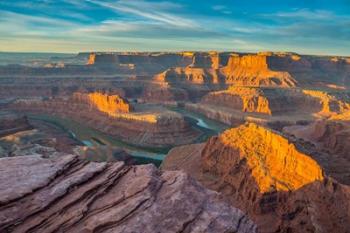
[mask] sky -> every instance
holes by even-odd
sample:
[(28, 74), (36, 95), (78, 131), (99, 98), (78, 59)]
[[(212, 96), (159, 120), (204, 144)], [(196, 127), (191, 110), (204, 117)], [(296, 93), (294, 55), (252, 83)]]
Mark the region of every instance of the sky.
[(91, 51), (174, 51), (195, 50), (205, 51), (210, 50), (248, 52), (263, 51), (289, 51), (304, 54), (350, 55), (350, 0), (202, 0), (184, 0), (172, 1), (150, 0), (0, 0), (0, 51), (27, 52), (84, 52)]

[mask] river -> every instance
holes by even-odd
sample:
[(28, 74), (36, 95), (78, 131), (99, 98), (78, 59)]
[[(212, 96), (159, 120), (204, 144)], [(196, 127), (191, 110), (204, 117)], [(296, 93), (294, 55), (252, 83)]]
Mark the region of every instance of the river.
[[(124, 142), (116, 137), (106, 134), (87, 126), (73, 120), (61, 118), (56, 116), (41, 114), (29, 114), (29, 119), (30, 118), (52, 124), (55, 126), (60, 128), (68, 133), (73, 138), (79, 141), (84, 145), (89, 147), (105, 145), (118, 147), (123, 149), (128, 153), (139, 163), (153, 163), (158, 166), (165, 157), (167, 153), (171, 148), (151, 148), (134, 145)], [(179, 107), (173, 108), (173, 106), (170, 110), (180, 113), (186, 117), (193, 125), (203, 133), (201, 137), (198, 138), (197, 143), (205, 141), (210, 137), (219, 133), (224, 130), (227, 126), (207, 118), (199, 114), (193, 113)]]

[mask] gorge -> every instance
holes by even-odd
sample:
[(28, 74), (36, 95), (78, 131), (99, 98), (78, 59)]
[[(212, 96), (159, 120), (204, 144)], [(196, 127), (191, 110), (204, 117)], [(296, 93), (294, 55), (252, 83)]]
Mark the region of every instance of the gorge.
[(318, 232), (332, 232), (347, 233), (350, 228), (350, 160), (348, 141), (350, 137), (350, 57), (303, 55), (287, 52), (261, 52), (255, 53), (182, 51), (178, 52), (87, 52), (35, 61), (19, 61), (16, 65), (4, 62), (0, 66), (0, 187), (0, 232), (219, 232), (258, 232), (265, 233)]

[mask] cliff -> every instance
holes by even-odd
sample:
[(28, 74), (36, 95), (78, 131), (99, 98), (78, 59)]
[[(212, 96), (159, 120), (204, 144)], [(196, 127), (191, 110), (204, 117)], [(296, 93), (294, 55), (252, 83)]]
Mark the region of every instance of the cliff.
[(77, 92), (73, 94), (73, 99), (75, 99), (78, 101), (85, 101), (91, 106), (96, 108), (100, 111), (105, 113), (111, 116), (116, 116), (118, 112), (119, 113), (129, 113), (131, 109), (131, 107), (126, 100), (125, 100), (118, 95), (112, 95), (104, 94), (99, 92), (87, 93), (86, 94)]
[(178, 147), (170, 151), (161, 167), (165, 170), (184, 170), (206, 187), (218, 191), (230, 201), (232, 205), (245, 211), (257, 223), (259, 232), (347, 232), (350, 226), (346, 219), (350, 219), (348, 208), (350, 201), (350, 187), (339, 183), (331, 178), (325, 175), (323, 170), (313, 158), (301, 151), (292, 143), (278, 133), (254, 124), (247, 124), (226, 131), (220, 135), (209, 139), (204, 146), (196, 145), (190, 145), (183, 147)]
[(225, 83), (230, 84), (241, 86), (274, 86), (293, 87), (297, 85), (297, 81), (286, 71), (275, 71), (271, 70), (268, 64), (268, 56), (264, 55), (246, 55), (240, 56), (234, 55), (229, 58), (227, 65), (220, 70), (225, 77)]
[(83, 161), (72, 155), (61, 155), (63, 156), (46, 159), (40, 156), (31, 156), (7, 158), (0, 159), (0, 184), (2, 188), (0, 192), (0, 202), (2, 207), (0, 211), (0, 232), (52, 232), (56, 231), (69, 232), (143, 232), (147, 233), (160, 232), (222, 232), (226, 231), (242, 233), (256, 232), (256, 226), (250, 219), (239, 210), (220, 200), (218, 194), (204, 188), (182, 172), (160, 172), (153, 165), (127, 166), (120, 162), (112, 163), (100, 163)]
[(316, 113), (322, 110), (323, 106), (323, 103), (313, 96), (306, 94), (300, 90), (296, 89), (274, 88), (252, 87), (240, 87), (231, 86), (227, 90), (211, 92), (202, 98), (201, 103), (215, 106), (219, 106), (250, 113), (258, 113), (268, 115), (279, 115), (289, 113), (294, 113), (307, 114)]
[(219, 77), (216, 71), (211, 69), (207, 69), (191, 67), (187, 67), (183, 68), (178, 67), (176, 68), (171, 68), (159, 74), (154, 77), (154, 80), (160, 82), (166, 82), (176, 86), (176, 84), (184, 83), (200, 85), (204, 85), (219, 84)]
[[(289, 143), (288, 140), (273, 132), (257, 125), (250, 123), (250, 124), (231, 129), (224, 132), (219, 137), (210, 139), (204, 149), (202, 154), (204, 170), (217, 175), (221, 177), (229, 179), (227, 182), (233, 181), (230, 175), (232, 167), (250, 172), (253, 178), (252, 182), (256, 184), (260, 193), (275, 191), (292, 191), (315, 181), (323, 179), (323, 172), (317, 163), (308, 156), (298, 151), (293, 144)], [(243, 180), (238, 180), (235, 185), (239, 184)]]
[(303, 93), (317, 99), (322, 107), (318, 114), (322, 116), (332, 116), (336, 115), (341, 114), (350, 110), (350, 100), (349, 96), (345, 95), (336, 96), (323, 91), (309, 90), (303, 90)]
[(266, 114), (271, 115), (271, 111), (268, 99), (263, 94), (262, 90), (250, 88), (240, 87), (232, 87), (227, 90), (223, 91), (212, 92), (202, 98), (201, 102), (203, 103), (217, 105), (225, 106), (245, 112), (254, 112)]

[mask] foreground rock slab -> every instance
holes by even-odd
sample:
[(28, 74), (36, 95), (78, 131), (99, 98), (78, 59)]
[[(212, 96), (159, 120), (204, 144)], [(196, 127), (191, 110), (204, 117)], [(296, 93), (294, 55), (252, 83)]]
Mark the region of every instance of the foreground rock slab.
[(183, 172), (177, 171), (171, 171), (161, 172), (152, 165), (134, 166), (126, 166), (123, 162), (111, 163), (98, 163), (79, 160), (77, 156), (71, 155), (66, 155), (49, 159), (37, 155), (32, 156), (5, 158), (0, 159), (0, 226), (0, 232), (126, 232), (153, 232), (256, 232), (256, 225), (241, 211), (220, 200), (220, 196), (215, 192), (205, 189)]

